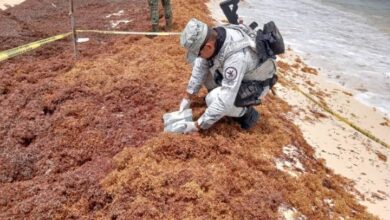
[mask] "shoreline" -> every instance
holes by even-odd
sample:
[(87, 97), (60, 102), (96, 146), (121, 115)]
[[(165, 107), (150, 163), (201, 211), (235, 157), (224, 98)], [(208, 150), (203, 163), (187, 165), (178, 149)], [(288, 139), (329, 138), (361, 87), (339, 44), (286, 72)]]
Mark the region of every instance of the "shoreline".
[[(352, 180), (358, 193), (353, 193), (360, 203), (367, 207), (368, 211), (384, 219), (390, 215), (390, 207), (386, 204), (390, 204), (390, 149), (379, 144), (328, 113), (286, 83), (280, 82), (276, 88), (277, 95), (291, 106), (292, 110), (288, 113), (287, 118), (299, 127), (309, 145), (314, 149), (317, 159), (324, 159), (327, 167), (331, 169), (336, 173)], [(359, 102), (354, 96), (355, 92), (325, 78), (324, 74), (313, 68), (306, 65), (297, 54), (289, 49), (278, 60), (278, 71), (280, 75), (306, 93), (327, 106), (334, 112), (345, 118), (353, 124), (367, 131), (388, 145), (390, 144), (390, 121), (385, 113)], [(215, 0), (210, 0), (207, 5), (216, 23), (221, 24), (226, 20)]]
[[(329, 3), (334, 0), (328, 0), (319, 2), (311, 1), (304, 4), (301, 0), (294, 3), (284, 0), (277, 2), (266, 0), (258, 5), (255, 0), (240, 1), (238, 13), (245, 16), (245, 20), (249, 23), (253, 20), (263, 23), (269, 20), (274, 20), (283, 34), (286, 43), (310, 66), (320, 68), (327, 79), (356, 92), (355, 98), (362, 103), (385, 112), (390, 118), (390, 64), (386, 58), (390, 43), (390, 36), (371, 24), (368, 18), (363, 15), (340, 9)], [(343, 1), (347, 4), (342, 7), (352, 7), (357, 1)], [(372, 7), (373, 2), (364, 2), (360, 6)], [(382, 7), (385, 12), (388, 4), (383, 3)], [(360, 33), (365, 33), (365, 37), (360, 39)]]

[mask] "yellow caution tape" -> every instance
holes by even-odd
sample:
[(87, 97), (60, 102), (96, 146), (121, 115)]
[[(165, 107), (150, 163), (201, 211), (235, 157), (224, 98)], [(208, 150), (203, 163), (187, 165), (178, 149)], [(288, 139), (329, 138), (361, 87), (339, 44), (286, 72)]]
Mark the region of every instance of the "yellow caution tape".
[(288, 82), (290, 83), (287, 83), (291, 86), (296, 90), (302, 94), (310, 100), (319, 106), (324, 110), (329, 113), (335, 117), (339, 120), (345, 123), (354, 129), (367, 137), (372, 140), (380, 144), (385, 147), (389, 148), (390, 150), (390, 145), (388, 144), (376, 137), (368, 131), (363, 129), (349, 121), (349, 120), (345, 118), (333, 111), (328, 107), (321, 103), (316, 100), (308, 94), (302, 91), (298, 86), (293, 83), (289, 81)]
[(92, 30), (77, 30), (78, 33), (93, 33), (108, 34), (127, 35), (144, 35), (163, 36), (168, 36), (177, 35), (181, 35), (181, 33), (179, 32), (139, 32), (121, 31), (110, 31)]
[[(34, 42), (15, 48), (0, 52), (0, 62), (19, 55), (30, 51), (40, 47), (48, 43), (56, 41), (64, 38), (70, 35), (72, 33), (70, 32), (68, 33), (62, 34), (51, 37)], [(127, 35), (143, 35), (162, 36), (166, 36), (179, 35), (182, 33), (178, 32), (140, 32), (118, 31), (110, 31), (90, 30), (77, 30), (78, 33), (95, 33), (106, 34)]]
[(70, 32), (68, 33), (62, 34), (51, 37), (37, 41), (21, 46), (15, 48), (0, 52), (0, 62), (5, 60), (30, 51), (40, 47), (51, 42), (53, 42), (64, 38), (70, 35), (71, 34)]

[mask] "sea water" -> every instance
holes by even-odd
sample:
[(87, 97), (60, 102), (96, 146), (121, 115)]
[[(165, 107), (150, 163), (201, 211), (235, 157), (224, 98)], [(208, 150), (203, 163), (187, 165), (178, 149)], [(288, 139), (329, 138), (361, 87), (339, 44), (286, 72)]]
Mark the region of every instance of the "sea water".
[(321, 69), (321, 73), (325, 74), (332, 80), (358, 92), (356, 98), (365, 104), (375, 107), (390, 116), (390, 0), (247, 0), (239, 2), (238, 15), (243, 18), (245, 23), (256, 21), (260, 26), (271, 20), (275, 21), (283, 36), (286, 44), (304, 58), (309, 65)]

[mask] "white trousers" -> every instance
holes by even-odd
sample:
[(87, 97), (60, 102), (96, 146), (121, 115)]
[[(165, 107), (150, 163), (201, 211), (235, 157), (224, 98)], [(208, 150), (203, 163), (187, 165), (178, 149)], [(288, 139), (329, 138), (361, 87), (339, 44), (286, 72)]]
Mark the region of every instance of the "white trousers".
[[(244, 115), (247, 109), (246, 107), (239, 107), (233, 106), (229, 109), (225, 109), (225, 116), (234, 117), (240, 117)], [(209, 92), (206, 97), (206, 102), (207, 106), (210, 106), (212, 102), (216, 101), (218, 98), (218, 94), (220, 93), (221, 87), (217, 87)]]

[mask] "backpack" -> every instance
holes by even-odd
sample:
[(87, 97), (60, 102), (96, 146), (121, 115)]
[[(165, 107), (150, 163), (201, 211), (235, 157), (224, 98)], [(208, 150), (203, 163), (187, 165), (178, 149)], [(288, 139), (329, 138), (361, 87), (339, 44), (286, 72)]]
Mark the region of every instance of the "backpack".
[(281, 54), (285, 52), (285, 48), (284, 43), (282, 36), (279, 31), (279, 30), (273, 21), (271, 21), (265, 24), (264, 25), (263, 30), (259, 29), (257, 33), (255, 41), (256, 41), (256, 46), (258, 53), (260, 61), (263, 62), (269, 58), (276, 58), (275, 55)]
[(259, 29), (256, 31), (257, 23), (253, 22), (249, 27), (245, 25), (233, 25), (229, 24), (224, 27), (236, 30), (241, 32), (245, 35), (250, 37), (245, 39), (241, 42), (237, 42), (231, 49), (228, 54), (231, 54), (246, 47), (250, 47), (258, 54), (260, 62), (261, 63), (265, 62), (269, 57), (275, 59), (275, 56), (281, 54), (285, 52), (284, 40), (276, 25), (273, 21), (264, 24), (263, 29)]

